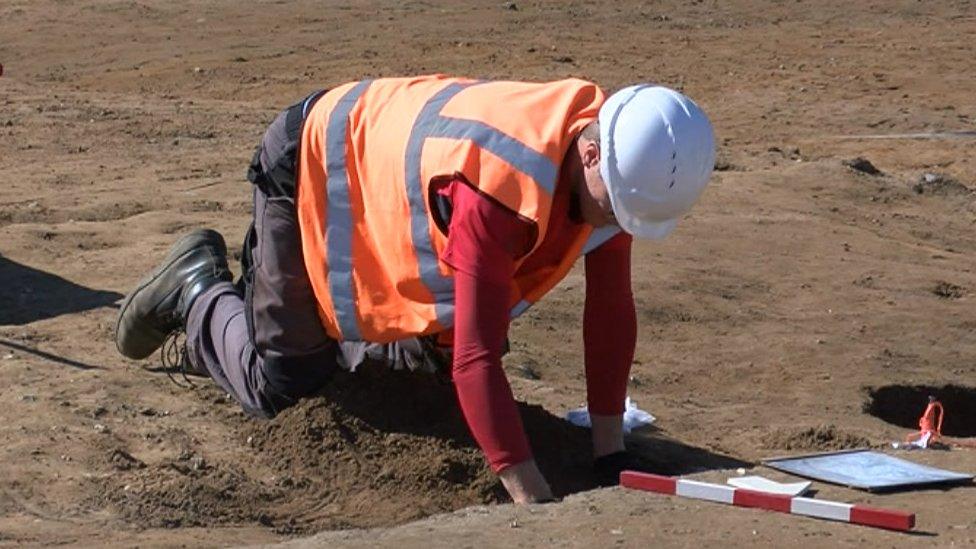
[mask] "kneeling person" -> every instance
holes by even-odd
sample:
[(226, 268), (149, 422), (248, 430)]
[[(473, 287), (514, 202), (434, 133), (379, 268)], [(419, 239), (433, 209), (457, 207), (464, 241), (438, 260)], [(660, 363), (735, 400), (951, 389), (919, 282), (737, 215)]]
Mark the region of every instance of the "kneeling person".
[(379, 358), (400, 367), (449, 370), (467, 426), (516, 503), (551, 499), (550, 488), (536, 466), (501, 362), (510, 319), (525, 311), (563, 279), (580, 255), (585, 256), (584, 359), (596, 462), (612, 465), (623, 453), (622, 414), (636, 337), (636, 320), (630, 280), (631, 236), (659, 239), (670, 233), (707, 184), (714, 161), (714, 139), (709, 120), (690, 99), (670, 89), (649, 85), (630, 86), (607, 98), (594, 83), (573, 79), (547, 83), (487, 82), (437, 76), (363, 80), (312, 95), (281, 113), (266, 131), (248, 173), (254, 185), (254, 223), (246, 241), (241, 282), (233, 286), (222, 236), (205, 229), (185, 236), (127, 298), (119, 315), (116, 337), (122, 355), (143, 359), (161, 346), (168, 333), (185, 328), (189, 365), (210, 377), (254, 416), (271, 417), (321, 388), (338, 366), (353, 369), (367, 358)]

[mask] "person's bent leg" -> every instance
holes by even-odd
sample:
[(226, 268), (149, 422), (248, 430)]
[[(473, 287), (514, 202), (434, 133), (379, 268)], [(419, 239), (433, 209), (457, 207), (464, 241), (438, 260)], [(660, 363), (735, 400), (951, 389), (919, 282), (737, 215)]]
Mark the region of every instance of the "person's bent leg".
[(249, 342), (244, 315), (244, 302), (230, 283), (223, 283), (212, 288), (199, 297), (190, 312), (186, 325), (188, 358), (197, 371), (206, 372), (225, 391), (231, 395), (248, 414), (264, 417), (273, 417), (276, 412), (268, 403), (264, 395), (265, 384), (260, 375), (260, 365), (256, 364), (256, 356)]
[(232, 286), (224, 285), (209, 292), (191, 312), (187, 331), (191, 360), (195, 360), (252, 415), (271, 417), (323, 387), (336, 368), (337, 343), (327, 336), (318, 316), (317, 302), (306, 274), (294, 201), (293, 167), (300, 133), (300, 104), (283, 111), (268, 128), (250, 169), (249, 178), (254, 184), (254, 223), (242, 264), (245, 270), (242, 278), (243, 296)]
[(325, 384), (337, 368), (338, 343), (327, 335), (318, 314), (317, 301), (306, 273), (296, 212), (293, 201), (286, 197), (269, 198), (259, 189), (255, 189), (255, 232), (257, 241), (252, 254), (252, 274), (248, 281), (249, 290), (245, 299), (245, 308), (252, 321), (251, 341), (263, 365), (263, 370), (269, 382), (280, 389), (288, 388), (288, 394), (299, 397), (315, 392)]
[(317, 368), (298, 368), (273, 360), (269, 361), (257, 353), (248, 335), (245, 302), (230, 283), (223, 283), (210, 289), (197, 300), (190, 312), (187, 325), (187, 349), (190, 360), (198, 368), (206, 371), (220, 387), (238, 401), (246, 412), (255, 416), (271, 418), (322, 386), (333, 370), (322, 364)]

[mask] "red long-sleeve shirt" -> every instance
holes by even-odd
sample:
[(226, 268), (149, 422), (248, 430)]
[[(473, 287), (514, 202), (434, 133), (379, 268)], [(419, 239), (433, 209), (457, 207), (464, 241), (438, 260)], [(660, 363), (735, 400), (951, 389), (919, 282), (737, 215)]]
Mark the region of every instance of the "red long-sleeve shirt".
[[(509, 293), (516, 262), (531, 246), (534, 230), (531, 224), (478, 192), (461, 180), (454, 180), (438, 191), (453, 203), (448, 243), (441, 258), (455, 270), (455, 308), (453, 378), (461, 409), (471, 431), (495, 472), (530, 459), (532, 455), (509, 384), (502, 368), (501, 359), (509, 323)], [(590, 413), (614, 416), (623, 412), (627, 384), (636, 338), (636, 319), (630, 280), (630, 256), (632, 237), (623, 232), (587, 254), (585, 259), (586, 293), (583, 334), (587, 397)], [(532, 260), (544, 261), (562, 253), (572, 233), (569, 211), (571, 195), (566, 185), (560, 185), (557, 190), (546, 236)]]

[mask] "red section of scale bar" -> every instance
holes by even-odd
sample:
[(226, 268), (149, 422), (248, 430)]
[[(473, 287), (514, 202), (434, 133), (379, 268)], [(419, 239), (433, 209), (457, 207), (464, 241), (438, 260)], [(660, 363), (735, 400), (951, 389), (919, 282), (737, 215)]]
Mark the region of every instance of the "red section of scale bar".
[(876, 508), (858, 505), (854, 505), (851, 509), (851, 515), (850, 522), (863, 525), (877, 527), (894, 530), (905, 531), (911, 530), (915, 525), (915, 514), (900, 511)]
[(623, 471), (620, 475), (620, 484), (624, 487), (672, 495), (676, 495), (677, 483), (677, 479), (672, 477), (629, 471)]
[(792, 497), (778, 494), (772, 494), (736, 488), (733, 497), (733, 505), (746, 507), (757, 508), (787, 513), (791, 513), (791, 505)]
[[(850, 509), (850, 523), (901, 531), (911, 530), (915, 525), (915, 514), (906, 512), (856, 505)], [(629, 471), (623, 471), (620, 476), (620, 483), (623, 487), (671, 495), (676, 495), (679, 478)], [(756, 508), (787, 513), (791, 513), (792, 497), (740, 489), (736, 488), (733, 493), (733, 505), (738, 506)]]

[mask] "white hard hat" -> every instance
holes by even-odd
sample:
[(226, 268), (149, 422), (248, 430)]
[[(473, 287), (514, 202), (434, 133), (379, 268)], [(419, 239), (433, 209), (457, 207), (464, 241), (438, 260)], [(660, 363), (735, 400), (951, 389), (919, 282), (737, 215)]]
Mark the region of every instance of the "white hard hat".
[(599, 110), (601, 158), (600, 173), (608, 189), (614, 214), (622, 229), (638, 237), (661, 239), (668, 235), (677, 224), (680, 217), (692, 207), (707, 183), (714, 167), (715, 153), (714, 134), (708, 118), (694, 102), (680, 93), (664, 87), (642, 84), (625, 88), (612, 95)]

